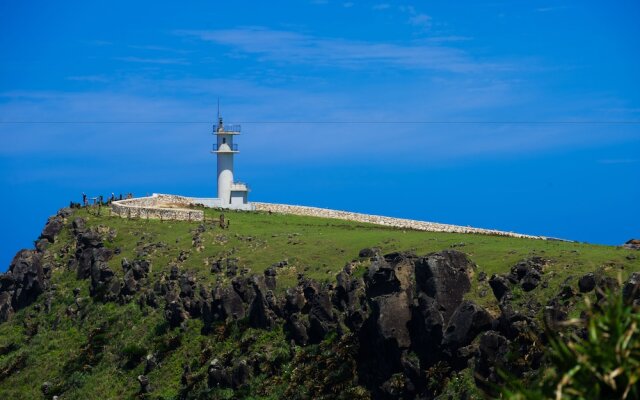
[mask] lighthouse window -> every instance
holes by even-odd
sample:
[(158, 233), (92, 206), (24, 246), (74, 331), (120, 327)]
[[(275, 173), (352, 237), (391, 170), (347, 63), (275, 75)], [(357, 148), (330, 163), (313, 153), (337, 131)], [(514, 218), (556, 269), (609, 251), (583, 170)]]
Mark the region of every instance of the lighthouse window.
[(226, 138), (223, 138), (222, 143), (225, 144), (226, 144)]

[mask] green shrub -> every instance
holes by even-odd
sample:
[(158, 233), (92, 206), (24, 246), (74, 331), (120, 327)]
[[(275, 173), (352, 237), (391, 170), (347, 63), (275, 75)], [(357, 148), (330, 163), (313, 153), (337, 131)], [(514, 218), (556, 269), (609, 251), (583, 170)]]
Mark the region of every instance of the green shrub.
[(140, 363), (147, 353), (147, 350), (143, 347), (137, 344), (128, 344), (121, 350), (121, 355), (124, 361), (124, 367), (128, 369), (133, 368)]
[(523, 385), (514, 379), (508, 379), (506, 388), (502, 391), (503, 397), (511, 399), (635, 399), (640, 398), (640, 311), (624, 301), (620, 293), (607, 295), (607, 300), (601, 307), (593, 305), (587, 301), (586, 322), (579, 320), (571, 320), (570, 325), (576, 325), (585, 329), (563, 335), (553, 333), (550, 338), (549, 355), (550, 366), (544, 373), (539, 384), (532, 389), (525, 389)]

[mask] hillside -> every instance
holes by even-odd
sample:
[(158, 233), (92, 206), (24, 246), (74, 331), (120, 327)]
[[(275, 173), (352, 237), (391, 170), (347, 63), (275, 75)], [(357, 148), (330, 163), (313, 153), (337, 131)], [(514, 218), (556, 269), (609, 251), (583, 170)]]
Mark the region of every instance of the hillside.
[(0, 349), (0, 398), (23, 399), (51, 398), (70, 399), (141, 398), (420, 398), (478, 396), (484, 381), (498, 382), (494, 354), (487, 350), (491, 340), (513, 346), (506, 367), (523, 377), (532, 376), (542, 363), (543, 318), (552, 323), (579, 315), (586, 297), (599, 301), (594, 288), (615, 287), (640, 268), (639, 252), (618, 247), (473, 234), (421, 232), (332, 219), (251, 212), (223, 212), (228, 228), (219, 226), (220, 211), (205, 209), (205, 223), (131, 219), (110, 216), (107, 209), (64, 209), (50, 219), (34, 249), (18, 252), (8, 272), (0, 278)]

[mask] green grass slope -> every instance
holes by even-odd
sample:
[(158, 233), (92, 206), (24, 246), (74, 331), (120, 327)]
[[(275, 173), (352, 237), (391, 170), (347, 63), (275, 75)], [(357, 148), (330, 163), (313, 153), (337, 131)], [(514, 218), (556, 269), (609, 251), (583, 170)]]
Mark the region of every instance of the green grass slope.
[[(51, 282), (56, 288), (50, 313), (44, 313), (44, 294), (34, 304), (16, 313), (10, 321), (0, 325), (0, 399), (43, 399), (41, 387), (44, 382), (49, 382), (49, 395), (61, 393), (64, 399), (111, 399), (136, 397), (139, 387), (136, 377), (144, 372), (144, 356), (150, 353), (159, 353), (162, 362), (148, 375), (153, 389), (153, 398), (179, 398), (181, 389), (192, 383), (180, 377), (185, 369), (195, 382), (205, 374), (208, 360), (214, 357), (241, 357), (258, 354), (283, 371), (280, 376), (267, 369), (253, 379), (247, 393), (234, 393), (227, 389), (209, 391), (206, 398), (280, 398), (293, 391), (287, 380), (297, 373), (282, 329), (267, 331), (245, 329), (242, 325), (220, 326), (210, 335), (201, 335), (202, 321), (189, 319), (185, 331), (167, 329), (162, 308), (141, 307), (134, 301), (124, 305), (94, 302), (89, 296), (89, 281), (76, 279), (74, 272), (67, 269), (67, 263), (73, 255), (75, 243), (68, 226), (47, 250), (44, 258), (54, 266)], [(274, 214), (224, 211), (231, 224), (227, 230), (216, 226), (220, 211), (206, 210), (205, 230), (200, 235), (196, 233), (200, 223), (150, 220), (130, 220), (112, 216), (104, 209), (99, 217), (94, 210), (81, 209), (74, 213), (106, 236), (105, 246), (120, 251), (108, 264), (118, 274), (122, 274), (121, 259), (143, 257), (151, 261), (150, 283), (169, 273), (171, 265), (179, 260), (181, 269), (195, 272), (199, 281), (212, 284), (227, 279), (210, 271), (210, 264), (218, 259), (235, 258), (241, 267), (260, 274), (272, 264), (286, 260), (288, 265), (278, 269), (278, 292), (294, 285), (299, 274), (322, 281), (332, 281), (345, 264), (357, 258), (359, 250), (366, 247), (378, 247), (384, 252), (411, 250), (420, 255), (452, 247), (464, 252), (478, 265), (476, 274), (506, 273), (517, 261), (530, 256), (540, 256), (548, 261), (543, 278), (547, 283), (529, 294), (542, 302), (553, 295), (562, 281), (598, 270), (606, 274), (626, 278), (631, 271), (640, 271), (640, 261), (635, 252), (617, 247), (481, 235), (438, 233), (403, 230), (338, 220)], [(486, 282), (477, 282), (474, 278), (474, 287), (468, 296), (491, 310), (498, 307)], [(73, 288), (79, 288), (82, 301), (76, 305)], [(304, 352), (321, 351), (316, 348), (301, 351), (293, 359), (304, 359)], [(76, 308), (82, 310), (77, 316), (70, 316)]]

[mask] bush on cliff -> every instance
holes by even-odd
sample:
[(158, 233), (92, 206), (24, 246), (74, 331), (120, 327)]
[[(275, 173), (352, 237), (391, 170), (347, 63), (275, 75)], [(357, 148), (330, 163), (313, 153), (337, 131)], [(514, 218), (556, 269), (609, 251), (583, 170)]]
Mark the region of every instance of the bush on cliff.
[(566, 322), (573, 328), (580, 328), (567, 334), (551, 333), (548, 355), (550, 363), (538, 385), (532, 389), (526, 389), (523, 384), (513, 378), (507, 379), (508, 383), (502, 393), (504, 398), (513, 399), (640, 399), (640, 310), (618, 292), (608, 293), (603, 304), (592, 304), (587, 300), (587, 309), (584, 321), (579, 319)]

